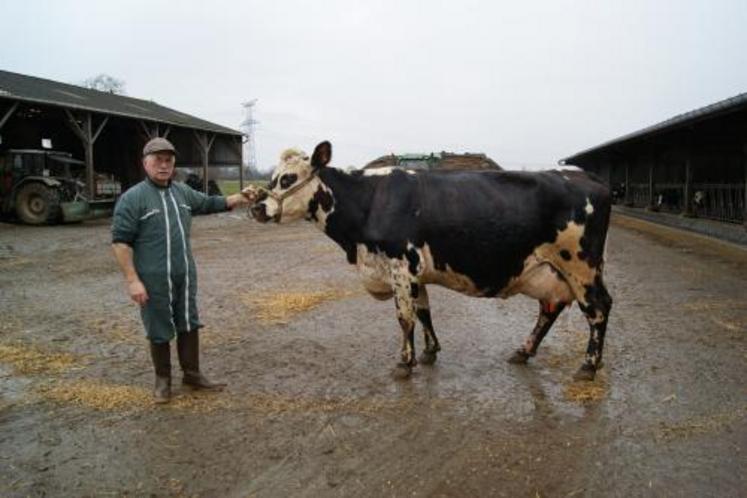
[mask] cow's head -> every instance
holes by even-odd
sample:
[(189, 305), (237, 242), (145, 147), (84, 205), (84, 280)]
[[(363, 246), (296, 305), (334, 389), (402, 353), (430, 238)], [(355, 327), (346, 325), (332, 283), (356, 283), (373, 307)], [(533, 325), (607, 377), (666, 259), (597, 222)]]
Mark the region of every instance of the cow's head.
[(288, 149), (281, 154), (280, 161), (273, 174), (270, 182), (251, 209), (252, 216), (257, 220), (264, 223), (271, 220), (280, 223), (285, 223), (297, 220), (305, 217), (309, 211), (309, 206), (320, 183), (317, 177), (319, 170), (327, 165), (331, 158), (331, 145), (327, 140), (317, 145), (311, 158), (298, 149)]

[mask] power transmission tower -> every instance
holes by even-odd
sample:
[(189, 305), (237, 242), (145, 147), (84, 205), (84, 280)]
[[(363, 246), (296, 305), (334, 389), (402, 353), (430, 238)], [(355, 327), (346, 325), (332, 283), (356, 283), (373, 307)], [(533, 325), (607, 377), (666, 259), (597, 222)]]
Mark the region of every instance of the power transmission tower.
[(241, 124), (241, 128), (245, 136), (244, 143), (243, 142), (245, 163), (249, 171), (252, 176), (258, 172), (256, 150), (256, 145), (254, 133), (255, 127), (259, 122), (254, 119), (254, 109), (258, 99), (253, 99), (242, 104), (244, 111), (244, 119)]

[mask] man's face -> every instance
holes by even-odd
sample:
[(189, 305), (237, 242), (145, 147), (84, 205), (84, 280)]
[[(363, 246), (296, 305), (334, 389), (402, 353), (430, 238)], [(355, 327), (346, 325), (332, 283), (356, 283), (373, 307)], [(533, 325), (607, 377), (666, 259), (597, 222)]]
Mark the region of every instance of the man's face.
[(143, 163), (144, 169), (148, 177), (155, 183), (162, 185), (167, 185), (174, 173), (175, 167), (175, 155), (170, 152), (157, 152), (152, 154), (149, 154), (143, 158)]

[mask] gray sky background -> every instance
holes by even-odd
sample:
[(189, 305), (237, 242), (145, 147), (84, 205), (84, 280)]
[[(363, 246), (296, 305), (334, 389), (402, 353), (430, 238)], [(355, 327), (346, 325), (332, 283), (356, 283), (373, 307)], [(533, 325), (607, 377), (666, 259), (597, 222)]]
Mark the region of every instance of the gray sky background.
[(486, 152), (503, 166), (534, 168), (555, 163), (559, 158), (692, 109), (747, 91), (747, 0), (713, 1), (514, 1), (479, 2), (347, 1), (306, 2), (286, 1), (22, 1), (0, 0), (0, 65), (2, 69), (74, 83), (102, 72), (125, 80), (128, 95), (154, 101), (236, 129), (242, 120), (241, 102), (257, 97), (257, 155), (260, 168), (270, 168), (284, 148), (297, 145), (310, 152), (319, 140), (332, 140), (336, 166), (359, 165), (388, 152)]

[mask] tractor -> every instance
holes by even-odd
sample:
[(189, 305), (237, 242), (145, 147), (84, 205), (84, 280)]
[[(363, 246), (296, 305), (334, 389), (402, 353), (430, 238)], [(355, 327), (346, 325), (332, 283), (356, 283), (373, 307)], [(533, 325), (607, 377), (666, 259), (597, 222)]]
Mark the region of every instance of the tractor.
[(0, 213), (5, 216), (15, 217), (24, 223), (34, 225), (81, 221), (105, 214), (113, 205), (115, 199), (121, 192), (121, 185), (116, 181), (103, 175), (97, 175), (95, 182), (96, 199), (89, 199), (85, 182), (85, 163), (65, 152), (30, 149), (10, 149), (0, 154)]

